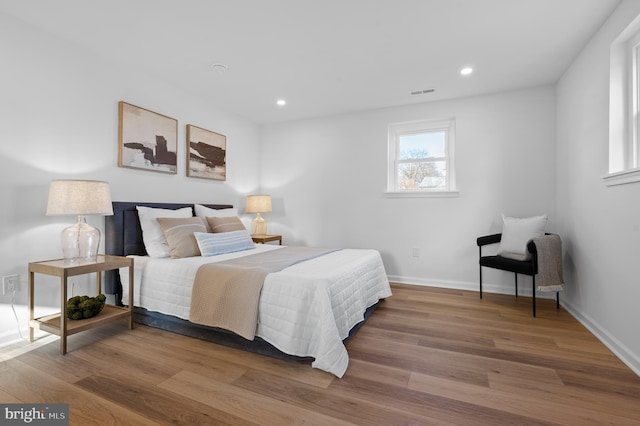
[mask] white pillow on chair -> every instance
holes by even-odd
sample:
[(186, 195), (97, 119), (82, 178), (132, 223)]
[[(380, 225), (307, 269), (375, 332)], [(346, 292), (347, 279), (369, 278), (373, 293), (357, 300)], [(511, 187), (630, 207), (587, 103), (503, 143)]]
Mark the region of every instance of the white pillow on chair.
[(531, 256), (527, 249), (527, 243), (532, 239), (544, 235), (546, 224), (548, 219), (547, 215), (524, 218), (518, 218), (506, 217), (503, 213), (503, 227), (501, 240), (497, 254), (501, 256), (517, 260), (529, 260)]

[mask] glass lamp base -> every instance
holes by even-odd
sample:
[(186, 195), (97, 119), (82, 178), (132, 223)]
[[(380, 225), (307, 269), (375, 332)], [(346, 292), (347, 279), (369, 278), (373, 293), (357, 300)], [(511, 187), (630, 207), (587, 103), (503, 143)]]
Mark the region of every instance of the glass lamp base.
[(260, 213), (257, 213), (257, 217), (252, 221), (252, 235), (266, 235), (267, 233), (267, 225), (266, 220), (262, 217)]
[(64, 229), (61, 236), (63, 255), (65, 260), (71, 263), (81, 261), (92, 261), (96, 260), (100, 237), (100, 230), (86, 223), (86, 218), (83, 216), (78, 216), (77, 222), (73, 225)]

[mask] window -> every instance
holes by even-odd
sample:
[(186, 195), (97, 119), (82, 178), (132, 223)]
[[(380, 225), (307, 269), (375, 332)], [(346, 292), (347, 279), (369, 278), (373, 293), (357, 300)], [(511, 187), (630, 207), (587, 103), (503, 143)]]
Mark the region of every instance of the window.
[(632, 53), (632, 65), (631, 69), (632, 79), (632, 92), (633, 102), (631, 119), (632, 123), (632, 134), (633, 156), (633, 167), (636, 168), (640, 166), (640, 138), (638, 133), (640, 129), (640, 115), (639, 111), (640, 107), (640, 31), (632, 41), (632, 46), (630, 49)]
[(624, 55), (628, 57), (626, 62), (627, 74), (625, 78), (628, 83), (626, 89), (630, 95), (629, 100), (631, 103), (628, 110), (625, 114), (628, 116), (624, 125), (628, 127), (629, 151), (628, 168), (636, 168), (640, 167), (640, 141), (638, 137), (638, 126), (640, 117), (638, 112), (640, 100), (639, 84), (640, 60), (639, 54), (640, 50), (640, 31), (624, 44)]
[(454, 149), (454, 119), (432, 121), (424, 121), (390, 124), (389, 129), (388, 194), (420, 195), (455, 195), (455, 173), (453, 157)]
[(640, 17), (637, 17), (616, 39), (611, 45), (610, 58), (610, 94), (609, 117), (609, 174), (604, 178), (607, 186), (636, 182), (640, 182)]

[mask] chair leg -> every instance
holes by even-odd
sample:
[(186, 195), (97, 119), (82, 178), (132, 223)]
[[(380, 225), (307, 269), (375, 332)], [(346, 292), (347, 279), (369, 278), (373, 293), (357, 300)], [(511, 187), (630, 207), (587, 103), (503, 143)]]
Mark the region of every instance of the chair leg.
[(535, 279), (535, 275), (533, 275), (532, 278), (532, 287), (533, 305), (533, 316), (535, 319), (536, 315), (536, 290)]
[(556, 294), (556, 305), (558, 311), (560, 307), (559, 300), (559, 291), (557, 291)]
[(517, 279), (518, 275), (519, 274), (515, 273), (515, 296), (517, 299), (518, 295), (518, 281)]
[[(479, 288), (480, 298), (481, 300), (483, 296), (482, 285), (482, 265), (479, 265)], [(478, 247), (479, 253), (479, 261), (482, 256), (482, 247), (480, 246)]]

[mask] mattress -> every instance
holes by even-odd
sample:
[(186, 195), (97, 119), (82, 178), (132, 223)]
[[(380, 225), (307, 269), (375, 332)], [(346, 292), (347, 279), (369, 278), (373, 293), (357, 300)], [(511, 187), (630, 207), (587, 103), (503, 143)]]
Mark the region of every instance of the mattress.
[[(257, 335), (283, 352), (291, 355), (316, 358), (311, 365), (342, 378), (348, 366), (348, 354), (342, 340), (347, 337), (351, 328), (364, 319), (365, 309), (392, 294), (379, 251), (367, 249), (342, 249), (289, 267), (266, 276), (259, 302)], [(134, 258), (134, 306), (188, 320), (191, 301), (191, 288), (199, 265), (278, 249), (283, 246), (257, 244), (254, 249), (211, 257), (193, 257), (180, 259), (152, 258), (140, 256), (129, 256)], [(123, 301), (128, 300), (128, 285), (123, 287)], [(123, 283), (128, 275), (127, 269), (122, 269)]]

